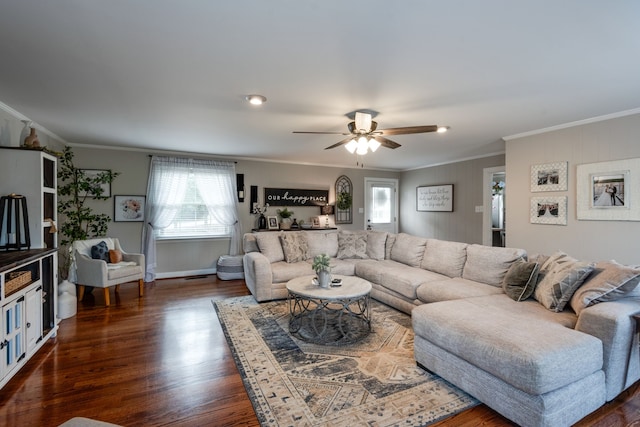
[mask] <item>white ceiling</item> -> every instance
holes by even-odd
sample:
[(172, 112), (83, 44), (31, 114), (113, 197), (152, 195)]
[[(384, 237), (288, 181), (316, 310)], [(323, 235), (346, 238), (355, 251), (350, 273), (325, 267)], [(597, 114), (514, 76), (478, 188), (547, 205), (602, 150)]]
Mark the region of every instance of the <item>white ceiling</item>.
[[(376, 111), (379, 128), (434, 124), (451, 126), (449, 133), (391, 136), (403, 146), (395, 150), (383, 148), (363, 158), (366, 167), (404, 170), (504, 151), (503, 137), (640, 107), (640, 2), (635, 0), (426, 1), (350, 0), (240, 0), (226, 1), (204, 0), (18, 0), (4, 1), (0, 7), (0, 100), (70, 143), (183, 151), (301, 163), (354, 166), (357, 159), (342, 148), (323, 150), (343, 138), (339, 135), (292, 135), (293, 130), (346, 131), (347, 114), (361, 108)], [(269, 101), (258, 109), (245, 102), (244, 96), (253, 93), (265, 95)]]

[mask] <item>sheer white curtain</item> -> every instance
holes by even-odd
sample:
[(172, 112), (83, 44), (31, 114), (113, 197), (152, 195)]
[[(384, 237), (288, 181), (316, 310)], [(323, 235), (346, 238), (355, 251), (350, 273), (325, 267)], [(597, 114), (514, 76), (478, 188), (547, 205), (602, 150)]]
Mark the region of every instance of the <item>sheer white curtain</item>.
[(189, 176), (193, 176), (199, 193), (213, 222), (226, 227), (231, 237), (229, 254), (234, 255), (240, 254), (242, 231), (238, 215), (238, 209), (236, 191), (235, 163), (202, 159), (192, 159), (154, 156), (152, 159), (148, 185), (145, 218), (145, 225), (143, 229), (143, 253), (145, 254), (147, 267), (145, 277), (146, 282), (156, 280), (156, 242), (154, 230), (158, 231), (168, 227), (174, 221), (182, 206), (187, 191)]
[(234, 162), (226, 162), (210, 160), (194, 160), (192, 164), (197, 188), (208, 209), (209, 214), (214, 221), (227, 227), (231, 236), (229, 254), (236, 255), (240, 254), (242, 230), (238, 215), (238, 209), (235, 166)]

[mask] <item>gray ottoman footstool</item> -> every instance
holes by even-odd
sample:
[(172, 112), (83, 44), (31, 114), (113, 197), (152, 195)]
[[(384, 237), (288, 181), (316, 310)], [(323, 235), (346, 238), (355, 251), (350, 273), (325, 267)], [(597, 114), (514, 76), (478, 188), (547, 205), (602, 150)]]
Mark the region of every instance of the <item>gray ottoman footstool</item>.
[(234, 256), (228, 255), (223, 255), (218, 258), (217, 264), (217, 275), (220, 280), (229, 280), (244, 279), (243, 262), (243, 255)]

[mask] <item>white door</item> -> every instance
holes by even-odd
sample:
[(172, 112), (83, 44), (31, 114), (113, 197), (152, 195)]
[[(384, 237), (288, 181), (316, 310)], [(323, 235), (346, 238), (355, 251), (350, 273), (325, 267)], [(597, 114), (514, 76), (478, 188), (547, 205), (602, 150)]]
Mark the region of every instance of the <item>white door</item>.
[(42, 287), (38, 286), (37, 288), (27, 292), (25, 295), (26, 301), (26, 328), (27, 326), (26, 335), (26, 349), (28, 353), (31, 353), (35, 348), (42, 336)]
[(398, 211), (397, 213), (398, 199), (397, 188), (398, 184), (398, 180), (394, 179), (370, 178), (365, 178), (365, 228), (378, 231), (386, 231), (390, 233), (397, 233), (398, 229), (397, 223)]

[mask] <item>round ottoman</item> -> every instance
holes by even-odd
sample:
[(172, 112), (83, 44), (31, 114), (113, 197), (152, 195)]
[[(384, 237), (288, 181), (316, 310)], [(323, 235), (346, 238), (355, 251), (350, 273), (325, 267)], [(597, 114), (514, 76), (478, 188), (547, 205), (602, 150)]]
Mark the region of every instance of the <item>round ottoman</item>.
[(244, 279), (243, 262), (243, 256), (241, 255), (234, 256), (228, 255), (223, 255), (218, 258), (216, 269), (217, 275), (220, 280), (229, 280)]

